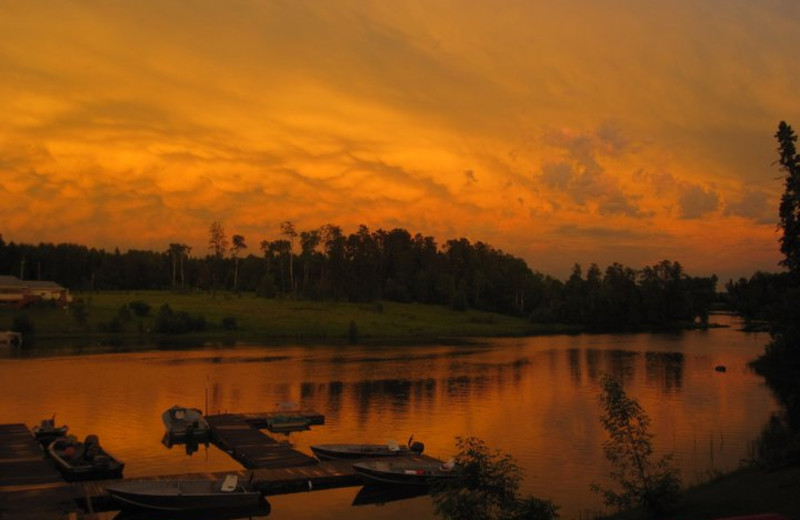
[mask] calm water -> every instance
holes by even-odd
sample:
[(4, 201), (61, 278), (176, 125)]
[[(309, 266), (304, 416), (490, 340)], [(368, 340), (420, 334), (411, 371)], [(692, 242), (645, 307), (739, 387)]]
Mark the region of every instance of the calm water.
[[(600, 499), (588, 489), (592, 482), (606, 483), (607, 465), (600, 447), (605, 435), (600, 424), (597, 402), (599, 377), (607, 371), (622, 379), (629, 394), (637, 398), (651, 417), (658, 452), (673, 452), (686, 484), (699, 483), (717, 472), (733, 469), (748, 455), (748, 446), (778, 406), (760, 378), (750, 372), (745, 364), (759, 354), (769, 338), (763, 334), (744, 334), (732, 327), (672, 334), (558, 336), (493, 340), (473, 346), (353, 347), (314, 346), (209, 348), (76, 355), (68, 352), (48, 357), (20, 357), (10, 350), (0, 351), (0, 423), (34, 423), (55, 413), (78, 436), (97, 433), (105, 447), (126, 462), (127, 477), (240, 469), (235, 461), (212, 446), (188, 457), (180, 445), (169, 449), (162, 445), (161, 412), (175, 403), (209, 409), (209, 413), (270, 411), (280, 402), (292, 401), (326, 414), (326, 424), (288, 437), (300, 451), (308, 453), (310, 443), (405, 441), (411, 433), (426, 445), (426, 453), (443, 458), (453, 455), (455, 436), (478, 436), (491, 447), (510, 453), (525, 470), (524, 490), (560, 504), (562, 518), (586, 517), (602, 509)], [(271, 497), (271, 518), (398, 519), (435, 518), (428, 496), (364, 507), (351, 505), (358, 487)], [(727, 324), (732, 318), (717, 316), (713, 321)], [(726, 373), (715, 372), (715, 365), (726, 365)]]

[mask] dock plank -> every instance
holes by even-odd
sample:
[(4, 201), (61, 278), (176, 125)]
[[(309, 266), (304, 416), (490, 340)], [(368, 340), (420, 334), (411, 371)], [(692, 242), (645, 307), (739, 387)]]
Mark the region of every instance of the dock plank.
[(292, 449), (288, 444), (279, 442), (263, 433), (258, 428), (259, 422), (248, 421), (243, 414), (222, 414), (206, 416), (211, 428), (211, 441), (222, 450), (229, 454), (246, 468), (250, 469), (269, 468), (282, 468), (309, 465), (318, 463), (315, 458)]
[(43, 450), (25, 424), (5, 424), (0, 426), (0, 518), (19, 519), (62, 518), (78, 512), (76, 501), (77, 497), (72, 487), (64, 481), (57, 469), (45, 458)]

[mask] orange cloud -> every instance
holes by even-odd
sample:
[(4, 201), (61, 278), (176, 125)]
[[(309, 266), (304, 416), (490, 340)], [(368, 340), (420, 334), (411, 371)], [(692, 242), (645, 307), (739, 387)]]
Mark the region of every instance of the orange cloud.
[(445, 240), (465, 236), (523, 257), (536, 269), (562, 276), (573, 262), (622, 262), (636, 267), (670, 256), (698, 274), (742, 275), (777, 268), (774, 215), (782, 188), (773, 165), (776, 122), (800, 113), (795, 88), (800, 77), (790, 43), (800, 27), (797, 7), (759, 5), (737, 0), (715, 9), (684, 0), (663, 7), (625, 0), (610, 6), (583, 0), (576, 6), (440, 1), (385, 5), (362, 1), (267, 3), (202, 1), (170, 4), (47, 1), (1, 4), (0, 81), (0, 197), (0, 233), (12, 241), (76, 241), (99, 247), (163, 249), (170, 241), (186, 242), (202, 253), (209, 222), (219, 220), (251, 241), (277, 237), (279, 222), (290, 219), (302, 230), (333, 222), (353, 231), (362, 222), (371, 228), (400, 226)]

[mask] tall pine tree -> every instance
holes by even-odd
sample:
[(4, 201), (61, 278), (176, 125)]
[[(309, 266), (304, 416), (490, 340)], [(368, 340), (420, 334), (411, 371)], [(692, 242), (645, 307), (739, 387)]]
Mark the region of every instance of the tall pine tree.
[(779, 163), (782, 170), (786, 172), (785, 183), (785, 190), (782, 196), (779, 211), (780, 222), (778, 227), (784, 232), (780, 240), (781, 252), (785, 255), (785, 259), (781, 261), (781, 265), (787, 267), (791, 273), (797, 275), (800, 271), (800, 155), (797, 154), (795, 145), (797, 137), (791, 126), (782, 120), (779, 125), (778, 131), (775, 135), (779, 144), (778, 150), (780, 155)]

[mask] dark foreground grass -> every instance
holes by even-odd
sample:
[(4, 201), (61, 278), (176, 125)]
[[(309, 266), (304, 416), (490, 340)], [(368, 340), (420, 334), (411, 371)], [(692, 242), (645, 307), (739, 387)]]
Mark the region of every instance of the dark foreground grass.
[[(265, 342), (298, 341), (339, 343), (346, 342), (424, 342), (458, 338), (516, 336), (567, 331), (561, 328), (536, 326), (525, 319), (471, 310), (460, 312), (442, 306), (385, 302), (366, 303), (328, 302), (265, 299), (249, 294), (218, 293), (215, 297), (208, 293), (181, 294), (168, 291), (140, 291), (136, 292), (99, 292), (74, 295), (86, 311), (83, 324), (74, 310), (34, 307), (22, 310), (0, 309), (0, 328), (10, 328), (15, 318), (24, 315), (33, 326), (36, 340), (96, 343), (157, 341), (161, 343), (193, 341), (211, 342), (220, 341)], [(192, 316), (202, 316), (206, 323), (205, 330), (176, 335), (154, 333), (155, 317), (164, 303), (176, 312), (185, 312)], [(143, 302), (150, 306), (149, 315), (141, 316), (119, 311), (132, 302)]]
[[(791, 519), (800, 519), (800, 466), (771, 471), (755, 468), (747, 467), (719, 477), (711, 481), (691, 488), (686, 491), (679, 505), (663, 517), (672, 520), (707, 520), (770, 513), (779, 513)], [(628, 511), (604, 518), (606, 520), (640, 520), (648, 517), (641, 511)]]

